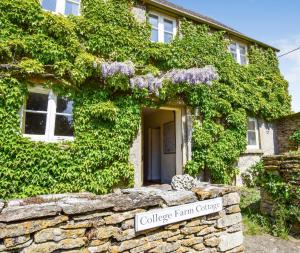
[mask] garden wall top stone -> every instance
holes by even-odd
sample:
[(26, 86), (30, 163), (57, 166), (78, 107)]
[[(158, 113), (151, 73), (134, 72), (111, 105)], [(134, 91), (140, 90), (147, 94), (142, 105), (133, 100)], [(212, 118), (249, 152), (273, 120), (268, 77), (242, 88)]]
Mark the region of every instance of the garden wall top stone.
[[(175, 191), (168, 188), (159, 189), (158, 187), (146, 187), (131, 189), (124, 189), (119, 193), (115, 193), (99, 196), (89, 193), (78, 193), (51, 195), (43, 195), (31, 198), (20, 200), (13, 200), (6, 202), (0, 201), (0, 222), (8, 223), (16, 221), (41, 218), (42, 217), (50, 217), (62, 214), (73, 215), (84, 214), (97, 211), (128, 211), (140, 208), (145, 208), (161, 206), (172, 206), (190, 203), (206, 199), (219, 197), (232, 192), (237, 191), (235, 187), (220, 185), (212, 185), (204, 183), (191, 191)], [(237, 193), (230, 198), (235, 200), (232, 203), (239, 201), (239, 197)]]

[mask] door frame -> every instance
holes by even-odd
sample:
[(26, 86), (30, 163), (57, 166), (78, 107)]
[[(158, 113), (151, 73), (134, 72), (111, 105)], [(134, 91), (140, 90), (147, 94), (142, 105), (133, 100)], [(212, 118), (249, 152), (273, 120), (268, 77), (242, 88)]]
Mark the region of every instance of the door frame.
[[(181, 105), (171, 106), (166, 105), (157, 109), (173, 111), (175, 112), (175, 119), (176, 141), (176, 175), (183, 175), (183, 168), (189, 158), (190, 148), (189, 140), (188, 140), (186, 132), (187, 116), (187, 108)], [(137, 188), (142, 187), (144, 183), (144, 163), (143, 159), (144, 155), (144, 121), (143, 112), (141, 112), (141, 123), (139, 131), (137, 136), (131, 148), (130, 153), (130, 161), (134, 163), (134, 187)]]

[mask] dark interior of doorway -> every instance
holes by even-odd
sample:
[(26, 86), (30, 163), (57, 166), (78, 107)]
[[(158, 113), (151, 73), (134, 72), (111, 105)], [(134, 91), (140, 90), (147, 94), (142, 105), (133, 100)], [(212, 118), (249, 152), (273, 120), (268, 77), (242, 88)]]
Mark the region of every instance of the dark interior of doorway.
[[(169, 110), (147, 108), (143, 110), (143, 164), (144, 186), (158, 184), (163, 184), (170, 183), (172, 178), (176, 173), (176, 142), (175, 119), (175, 111)], [(166, 150), (166, 135), (172, 136), (168, 142), (170, 150)]]

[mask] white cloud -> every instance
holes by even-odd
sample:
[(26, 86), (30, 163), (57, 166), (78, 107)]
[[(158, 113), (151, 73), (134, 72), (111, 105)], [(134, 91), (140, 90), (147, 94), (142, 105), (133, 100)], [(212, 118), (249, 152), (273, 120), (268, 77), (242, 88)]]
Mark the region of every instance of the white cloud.
[[(300, 112), (300, 50), (299, 50), (292, 53), (279, 58), (280, 60), (280, 67), (282, 72), (285, 77), (289, 82), (289, 91), (292, 96), (292, 108), (294, 112)], [(298, 36), (293, 36), (287, 39), (283, 39), (278, 41), (273, 42), (274, 45), (281, 50), (280, 55), (290, 51), (296, 48), (300, 47), (300, 35), (296, 35)]]

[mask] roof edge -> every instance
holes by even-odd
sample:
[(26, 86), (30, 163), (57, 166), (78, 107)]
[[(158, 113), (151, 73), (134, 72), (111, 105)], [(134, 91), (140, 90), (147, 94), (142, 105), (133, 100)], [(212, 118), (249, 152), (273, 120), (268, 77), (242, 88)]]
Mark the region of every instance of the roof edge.
[(144, 2), (153, 5), (153, 6), (163, 8), (163, 9), (186, 17), (191, 19), (195, 21), (201, 22), (209, 25), (212, 27), (219, 29), (224, 30), (230, 34), (231, 34), (237, 37), (254, 43), (267, 48), (271, 48), (273, 50), (277, 52), (281, 52), (280, 51), (279, 49), (265, 43), (252, 38), (248, 36), (234, 30), (230, 29), (229, 28), (213, 22), (200, 17), (201, 16), (193, 15), (194, 14), (188, 12), (183, 9), (179, 9), (169, 5), (161, 2), (157, 0), (144, 0)]

